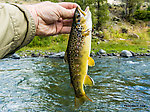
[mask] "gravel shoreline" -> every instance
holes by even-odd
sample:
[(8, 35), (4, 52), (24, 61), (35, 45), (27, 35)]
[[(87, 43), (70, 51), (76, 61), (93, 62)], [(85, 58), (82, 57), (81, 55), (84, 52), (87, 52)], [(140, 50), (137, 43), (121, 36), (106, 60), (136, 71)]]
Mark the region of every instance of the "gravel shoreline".
[[(16, 53), (10, 56), (10, 58), (16, 59), (25, 58), (34, 57), (38, 57), (53, 58), (64, 58), (65, 52), (53, 53), (55, 52), (49, 52), (45, 51), (45, 52), (38, 50), (33, 50), (35, 51), (29, 50), (25, 50), (27, 51), (21, 51), (18, 53)], [(106, 51), (105, 51), (101, 49), (101, 51), (100, 49), (97, 53), (91, 52), (90, 56), (93, 57), (100, 57), (98, 58), (112, 56), (127, 57), (125, 58), (131, 57), (135, 57), (146, 56), (150, 56), (150, 51), (147, 51), (147, 53), (135, 53), (131, 51), (125, 50), (124, 50), (119, 53), (106, 53)]]

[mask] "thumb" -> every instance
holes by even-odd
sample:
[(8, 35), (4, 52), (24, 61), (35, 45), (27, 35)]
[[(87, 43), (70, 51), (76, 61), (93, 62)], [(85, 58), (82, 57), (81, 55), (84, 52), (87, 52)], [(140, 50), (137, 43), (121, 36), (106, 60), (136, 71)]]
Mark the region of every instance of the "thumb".
[(75, 10), (75, 8), (71, 9), (67, 9), (62, 7), (62, 9), (58, 12), (62, 13), (60, 14), (63, 19), (69, 19), (73, 18)]

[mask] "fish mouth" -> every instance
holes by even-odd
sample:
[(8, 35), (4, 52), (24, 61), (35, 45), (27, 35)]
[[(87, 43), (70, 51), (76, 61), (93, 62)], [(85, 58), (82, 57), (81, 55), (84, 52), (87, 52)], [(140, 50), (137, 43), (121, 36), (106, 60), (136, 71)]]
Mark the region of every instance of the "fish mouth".
[[(88, 5), (85, 10), (84, 12), (80, 7), (78, 7), (76, 8), (75, 15), (76, 20), (81, 20), (81, 19), (85, 21), (84, 25), (85, 23), (86, 25), (88, 30), (89, 28), (91, 31), (92, 27), (92, 24), (91, 13)], [(80, 22), (79, 21), (79, 23), (80, 23)], [(82, 24), (83, 24), (83, 23), (82, 22)]]
[(79, 13), (80, 11), (85, 17), (86, 15), (86, 14), (79, 6), (78, 9)]
[(87, 14), (90, 10), (89, 11), (89, 6), (87, 6), (84, 12), (80, 7), (77, 7), (78, 11), (85, 16), (87, 15)]

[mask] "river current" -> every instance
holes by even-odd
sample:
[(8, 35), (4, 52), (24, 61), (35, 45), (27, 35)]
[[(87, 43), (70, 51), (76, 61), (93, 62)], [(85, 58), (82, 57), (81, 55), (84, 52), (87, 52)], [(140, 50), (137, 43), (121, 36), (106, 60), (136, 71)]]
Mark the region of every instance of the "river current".
[(91, 87), (85, 87), (85, 90), (88, 97), (94, 101), (92, 102), (89, 101), (84, 104), (78, 109), (74, 109), (74, 93), (73, 88), (70, 87), (70, 78), (68, 69), (68, 65), (64, 63), (62, 59), (38, 58), (24, 58), (17, 60), (8, 58), (0, 60), (0, 112), (75, 112), (112, 112), (128, 112), (132, 111), (136, 112), (146, 112), (150, 111), (150, 57), (125, 58), (111, 57), (104, 57), (100, 58), (94, 58), (96, 65), (93, 67), (89, 67), (88, 74), (94, 79), (95, 85)]

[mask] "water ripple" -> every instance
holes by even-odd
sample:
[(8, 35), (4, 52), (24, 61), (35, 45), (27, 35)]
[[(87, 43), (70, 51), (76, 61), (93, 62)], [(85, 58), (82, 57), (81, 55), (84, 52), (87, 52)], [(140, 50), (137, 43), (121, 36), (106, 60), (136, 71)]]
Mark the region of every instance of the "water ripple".
[(0, 60), (0, 83), (1, 81), (0, 90), (0, 112), (14, 112), (18, 111), (23, 112), (27, 111), (34, 112), (40, 111), (41, 112), (63, 112), (61, 111), (70, 112), (76, 112), (80, 111), (84, 112), (115, 111), (148, 111), (150, 108), (150, 74), (149, 70), (150, 66), (150, 57), (134, 58), (125, 58), (109, 57), (107, 58), (95, 58), (96, 63), (96, 67), (90, 67), (88, 73), (92, 77), (96, 84), (92, 87), (86, 87), (85, 90), (87, 94), (94, 102), (87, 102), (77, 110), (74, 110), (74, 93), (73, 88), (70, 87), (70, 80), (68, 68), (67, 64), (63, 63), (63, 60), (59, 59), (32, 58), (28, 58), (17, 60), (10, 59), (6, 59)]

